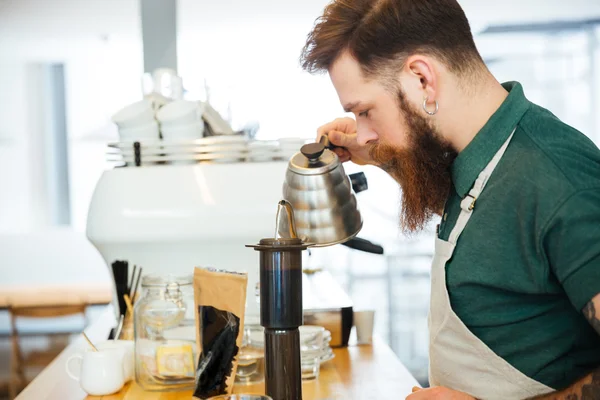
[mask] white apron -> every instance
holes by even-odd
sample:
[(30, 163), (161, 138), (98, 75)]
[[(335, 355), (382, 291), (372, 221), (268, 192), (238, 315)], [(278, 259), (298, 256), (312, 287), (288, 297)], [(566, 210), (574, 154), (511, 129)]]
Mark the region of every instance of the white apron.
[(452, 256), (458, 239), (472, 214), (476, 201), (504, 153), (515, 131), (511, 135), (478, 177), (473, 187), (461, 203), (461, 212), (447, 242), (436, 237), (435, 253), (432, 265), (431, 294), (429, 321), (430, 342), (429, 347), (430, 365), (429, 374), (431, 386), (443, 386), (469, 394), (478, 399), (519, 400), (551, 392), (553, 389), (526, 376), (496, 354), (470, 331), (452, 310), (446, 285), (445, 265)]

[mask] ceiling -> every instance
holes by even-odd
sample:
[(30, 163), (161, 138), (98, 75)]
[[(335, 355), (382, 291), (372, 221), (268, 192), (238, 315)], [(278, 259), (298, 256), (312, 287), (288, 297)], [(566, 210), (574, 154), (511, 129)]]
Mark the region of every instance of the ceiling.
[[(16, 39), (22, 37), (57, 37), (55, 38), (90, 36), (138, 36), (140, 31), (139, 16), (139, 0), (0, 0), (0, 37)], [(311, 23), (318, 16), (328, 0), (221, 0), (217, 1), (199, 0), (178, 0), (180, 11), (180, 27), (182, 31), (194, 30), (199, 27), (233, 21), (256, 22), (267, 20), (271, 23), (275, 22), (298, 21), (304, 24)], [(472, 24), (474, 33), (480, 31), (490, 24), (502, 24), (559, 20), (568, 20), (600, 17), (600, 0), (459, 0)]]

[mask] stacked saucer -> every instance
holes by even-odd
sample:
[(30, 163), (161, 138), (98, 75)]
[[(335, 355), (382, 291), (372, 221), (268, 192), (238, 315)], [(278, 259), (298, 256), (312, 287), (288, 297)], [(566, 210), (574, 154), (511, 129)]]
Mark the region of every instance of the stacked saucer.
[(333, 351), (330, 346), (331, 338), (331, 332), (320, 326), (308, 325), (299, 326), (300, 336), (301, 355), (305, 356), (314, 355), (318, 356), (321, 364), (334, 358)]
[[(330, 346), (331, 338), (331, 332), (320, 326), (305, 325), (300, 327), (299, 326), (301, 354), (309, 354), (314, 351), (319, 358), (321, 364), (332, 360), (335, 356)], [(259, 325), (247, 325), (245, 328), (243, 346), (248, 346), (264, 348), (264, 329)]]
[(114, 162), (122, 162), (127, 166), (134, 165), (138, 159), (139, 165), (168, 164), (222, 163), (253, 162), (263, 162), (287, 160), (297, 152), (307, 140), (300, 138), (288, 138), (276, 140), (252, 140), (240, 135), (224, 135), (195, 139), (150, 139), (138, 142), (124, 142), (108, 143), (107, 160)]

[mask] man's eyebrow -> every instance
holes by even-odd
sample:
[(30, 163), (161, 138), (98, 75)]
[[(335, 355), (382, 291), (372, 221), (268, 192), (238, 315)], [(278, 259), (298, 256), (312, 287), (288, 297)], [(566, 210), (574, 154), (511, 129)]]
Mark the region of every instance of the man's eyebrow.
[(360, 101), (356, 101), (358, 102), (348, 103), (345, 105), (344, 106), (344, 111), (347, 112), (351, 112), (356, 108), (361, 105), (361, 103)]

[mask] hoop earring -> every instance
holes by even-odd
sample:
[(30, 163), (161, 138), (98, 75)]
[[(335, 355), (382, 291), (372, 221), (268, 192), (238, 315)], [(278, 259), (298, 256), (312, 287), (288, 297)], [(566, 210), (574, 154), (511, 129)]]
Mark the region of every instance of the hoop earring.
[(439, 105), (436, 99), (435, 104), (435, 110), (433, 111), (429, 111), (427, 108), (428, 97), (425, 97), (422, 106), (424, 110), (428, 115), (432, 116), (436, 114), (438, 114), (437, 113), (439, 109)]

